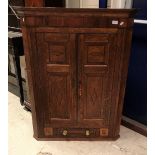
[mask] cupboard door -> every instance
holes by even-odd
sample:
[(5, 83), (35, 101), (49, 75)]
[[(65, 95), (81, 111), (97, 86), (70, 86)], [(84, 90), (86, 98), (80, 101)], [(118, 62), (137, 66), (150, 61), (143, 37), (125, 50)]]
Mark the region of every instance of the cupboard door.
[[(37, 111), (39, 111), (44, 119), (44, 127), (48, 128), (49, 127), (60, 127), (71, 126), (74, 124), (76, 117), (76, 84), (75, 59), (75, 36), (71, 34), (49, 33), (37, 33), (36, 35), (37, 47), (39, 47), (37, 50), (37, 68), (38, 72), (35, 76), (37, 77), (38, 87), (38, 101), (37, 105), (41, 108)], [(45, 109), (41, 109), (42, 106)]]
[(79, 38), (80, 49), (79, 50), (79, 66), (78, 70), (79, 76), (79, 112), (79, 121), (82, 126), (93, 127), (93, 126), (98, 127), (108, 127), (110, 125), (109, 122), (112, 117), (114, 106), (115, 103), (111, 103), (112, 101), (112, 93), (113, 78), (114, 68), (115, 52), (117, 51), (116, 42), (116, 34), (108, 34), (104, 33), (106, 34), (81, 34)]

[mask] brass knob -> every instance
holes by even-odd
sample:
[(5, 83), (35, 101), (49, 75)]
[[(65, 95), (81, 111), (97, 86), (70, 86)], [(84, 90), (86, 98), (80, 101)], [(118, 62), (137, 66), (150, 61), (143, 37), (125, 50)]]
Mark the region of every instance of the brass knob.
[(89, 136), (90, 135), (90, 131), (88, 130), (86, 130), (86, 136)]
[(67, 130), (64, 130), (63, 133), (64, 136), (68, 135), (67, 134)]

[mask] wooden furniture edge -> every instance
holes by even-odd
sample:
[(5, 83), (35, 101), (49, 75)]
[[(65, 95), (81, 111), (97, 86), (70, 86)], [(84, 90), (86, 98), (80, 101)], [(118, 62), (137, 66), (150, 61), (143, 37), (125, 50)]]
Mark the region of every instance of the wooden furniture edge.
[[(86, 14), (91, 12), (94, 13), (90, 16), (94, 16), (98, 14), (99, 13), (104, 13), (101, 15), (106, 16), (113, 16), (118, 18), (121, 17), (133, 17), (138, 10), (139, 9), (134, 8), (130, 9), (115, 9), (99, 8), (98, 9), (94, 8), (62, 8), (46, 7), (25, 7), (13, 6), (13, 7), (19, 16), (32, 16), (30, 15), (37, 16), (45, 16), (53, 14), (62, 13), (62, 17), (63, 16), (67, 13), (77, 13), (78, 16), (78, 13), (82, 13), (88, 15)], [(34, 13), (35, 11), (35, 15)]]
[(32, 136), (38, 141), (52, 141), (50, 140), (55, 141), (115, 141), (120, 138), (120, 135), (117, 136), (113, 138), (108, 137), (110, 138), (103, 137), (105, 138), (88, 138), (90, 139), (86, 138), (39, 138), (35, 136)]
[(147, 126), (144, 125), (134, 120), (129, 118), (130, 117), (123, 116), (122, 119), (121, 124), (126, 127), (138, 133), (147, 137)]

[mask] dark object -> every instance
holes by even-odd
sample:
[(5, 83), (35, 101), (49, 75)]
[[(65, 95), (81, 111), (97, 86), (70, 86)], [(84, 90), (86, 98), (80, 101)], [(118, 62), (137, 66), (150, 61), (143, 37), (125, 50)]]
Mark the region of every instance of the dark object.
[(137, 10), (133, 9), (73, 9), (51, 8), (20, 8), (16, 7), (16, 9), (21, 18), (21, 24), (22, 28), (27, 69), (31, 102), (32, 104), (32, 113), (34, 132), (34, 137), (39, 140), (106, 140), (104, 139), (114, 140), (118, 138), (119, 134), (123, 102), (130, 50), (132, 34), (133, 16)]
[(147, 124), (147, 42), (146, 38), (147, 34), (147, 25), (141, 24), (135, 24), (134, 27), (132, 50), (129, 68), (129, 72), (128, 76), (127, 85), (126, 91), (124, 108), (123, 113), (124, 115), (141, 123), (145, 125)]
[(9, 55), (10, 53), (13, 57), (14, 66), (15, 70), (15, 74), (17, 82), (17, 87), (19, 90), (18, 96), (19, 94), (21, 104), (23, 105), (24, 99), (23, 93), (22, 80), (21, 74), (20, 63), (20, 59), (19, 57), (23, 55), (24, 55), (23, 46), (22, 37), (22, 33), (18, 32), (9, 31), (8, 34), (8, 47)]
[[(10, 61), (8, 65), (9, 65), (8, 78), (8, 90), (14, 94), (20, 97), (20, 101), (22, 105), (24, 105), (28, 108), (30, 109), (29, 98), (28, 92), (28, 88), (24, 86), (28, 83), (22, 77), (21, 73), (20, 56), (24, 56), (23, 42), (21, 30), (20, 25), (20, 18), (19, 20), (17, 15), (16, 15), (14, 10), (11, 5), (20, 6), (24, 6), (24, 1), (17, 1), (11, 0), (10, 2), (9, 0), (8, 15), (8, 31), (9, 29), (8, 36), (9, 40), (8, 43), (9, 59), (10, 60), (10, 54), (11, 55), (13, 56), (13, 66), (15, 69), (15, 73), (12, 73), (11, 70), (11, 65)], [(25, 73), (26, 75), (26, 72)]]
[[(24, 1), (21, 0), (17, 1), (11, 0), (10, 2), (9, 0), (8, 15), (8, 57), (9, 59), (8, 64), (9, 68), (8, 73), (8, 90), (18, 96), (19, 96), (21, 105), (25, 104), (24, 103), (24, 99), (23, 86), (22, 84), (23, 80), (21, 74), (20, 57), (24, 55), (23, 43), (22, 39), (22, 35), (20, 25), (20, 21), (14, 13), (14, 12), (11, 6), (12, 5), (20, 6), (24, 6)], [(11, 63), (10, 59), (13, 59), (13, 63)], [(13, 71), (13, 67), (15, 71), (14, 73)]]
[(11, 9), (11, 6), (9, 6), (8, 9), (8, 27), (9, 31), (20, 32), (21, 32), (20, 29), (20, 20), (18, 19), (17, 18)]
[[(131, 55), (129, 66), (129, 71), (127, 80), (127, 84), (125, 96), (123, 114), (124, 115), (129, 118), (142, 124), (146, 127), (147, 123), (147, 23), (136, 23), (134, 24), (133, 33), (132, 50)], [(146, 22), (147, 16), (147, 0), (143, 0), (139, 1), (140, 0), (134, 0), (133, 3), (133, 7), (140, 8), (138, 12), (135, 17), (136, 19), (140, 19)], [(135, 124), (133, 124), (133, 126), (138, 126)], [(144, 131), (142, 127), (141, 131)], [(139, 128), (141, 128), (140, 125)], [(145, 132), (140, 132), (143, 133)]]
[(99, 0), (99, 8), (107, 8), (107, 0)]
[(45, 8), (46, 6), (49, 7), (65, 7), (65, 0), (45, 0)]
[(25, 6), (30, 7), (65, 7), (65, 0), (25, 0)]
[(140, 8), (138, 12), (135, 16), (136, 19), (140, 19), (145, 20), (147, 19), (147, 0), (133, 0), (133, 8)]

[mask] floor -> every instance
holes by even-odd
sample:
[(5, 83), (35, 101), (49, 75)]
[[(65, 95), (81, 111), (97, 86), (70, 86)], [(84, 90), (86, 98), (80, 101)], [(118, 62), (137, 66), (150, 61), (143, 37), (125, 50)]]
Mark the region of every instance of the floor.
[(31, 117), (31, 113), (27, 111), (26, 112), (20, 104), (19, 99), (19, 98), (14, 95), (10, 93), (8, 94), (9, 102), (9, 155), (146, 155), (147, 153), (147, 146), (146, 141), (147, 141), (146, 137), (143, 136), (133, 131), (122, 126), (121, 127), (120, 137), (121, 138), (116, 141), (98, 141), (94, 142), (72, 141), (50, 141), (46, 142), (42, 141), (38, 141), (33, 138), (32, 122)]

